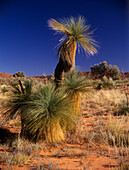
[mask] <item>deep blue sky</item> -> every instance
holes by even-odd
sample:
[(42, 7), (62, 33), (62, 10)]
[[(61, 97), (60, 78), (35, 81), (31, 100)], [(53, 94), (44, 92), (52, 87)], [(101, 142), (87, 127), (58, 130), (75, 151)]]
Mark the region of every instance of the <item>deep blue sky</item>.
[(108, 64), (117, 65), (121, 72), (123, 68), (125, 71), (129, 71), (129, 22), (129, 5), (128, 0), (78, 0), (80, 1), (72, 0), (64, 0), (66, 1), (58, 0), (0, 0), (0, 72), (10, 73), (14, 73), (18, 71), (24, 71), (27, 76), (49, 74), (53, 74), (57, 63), (58, 63), (57, 53), (58, 49), (56, 46), (61, 35), (56, 35), (55, 32), (49, 29), (47, 23), (48, 19), (53, 18), (57, 19), (71, 16), (76, 17), (81, 15), (85, 17), (87, 21), (87, 24), (91, 25), (91, 30), (95, 29), (94, 36), (95, 40), (99, 42), (100, 47), (97, 54), (89, 57), (84, 54), (76, 54), (76, 65), (79, 66), (81, 71), (90, 71), (90, 66), (103, 61), (107, 61)]

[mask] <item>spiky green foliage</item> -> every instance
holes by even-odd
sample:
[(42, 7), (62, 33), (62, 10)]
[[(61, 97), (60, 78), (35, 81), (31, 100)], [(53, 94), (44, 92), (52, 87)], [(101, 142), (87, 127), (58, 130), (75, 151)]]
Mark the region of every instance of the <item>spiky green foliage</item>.
[(69, 110), (70, 110), (70, 114), (74, 115), (75, 117), (81, 114), (81, 98), (80, 93), (85, 93), (89, 92), (89, 90), (88, 86), (92, 85), (91, 84), (86, 78), (87, 77), (82, 77), (78, 72), (72, 71), (72, 72), (66, 75), (64, 81), (64, 86), (63, 84), (65, 92), (65, 93), (69, 96), (71, 101), (70, 104), (71, 104)]
[(32, 98), (31, 100), (26, 102), (23, 113), (23, 117), (25, 124), (25, 128), (30, 134), (32, 140), (44, 140), (49, 143), (56, 142), (60, 142), (64, 140), (65, 136), (66, 130), (71, 129), (74, 127), (75, 121), (73, 117), (69, 114), (68, 110), (70, 103), (69, 98), (64, 96), (64, 91), (60, 90), (61, 91), (56, 91), (54, 86), (46, 86), (40, 87), (38, 91), (34, 93)]
[(71, 96), (79, 92), (80, 93), (82, 93), (89, 92), (89, 88), (88, 88), (91, 84), (91, 83), (86, 77), (82, 76), (77, 72), (74, 70), (70, 73), (68, 74), (66, 74), (63, 84), (63, 86), (65, 90), (66, 94), (71, 95)]
[(80, 16), (77, 18), (75, 18), (73, 17), (61, 19), (58, 21), (54, 19), (52, 19), (48, 20), (48, 23), (49, 27), (56, 31), (58, 33), (64, 34), (63, 35), (63, 37), (59, 40), (60, 44), (61, 44), (65, 42), (65, 44), (72, 44), (72, 42), (77, 42), (78, 48), (79, 50), (81, 46), (87, 54), (92, 55), (97, 52), (96, 48), (97, 44), (95, 40), (92, 37), (93, 31), (89, 31), (90, 26), (88, 25), (86, 25), (86, 21), (84, 17)]
[(65, 134), (67, 130), (72, 130), (74, 127), (76, 122), (74, 118), (69, 114), (69, 109), (70, 102), (69, 98), (65, 95), (63, 90), (57, 91), (56, 91), (54, 86), (39, 86), (35, 92), (32, 89), (32, 82), (28, 80), (24, 82), (24, 86), (20, 79), (18, 83), (13, 83), (12, 86), (12, 94), (7, 104), (5, 115), (7, 120), (12, 118), (16, 118), (19, 113), (21, 116), (21, 122), (22, 126), (21, 135), (28, 139), (36, 141), (39, 140), (44, 140), (49, 143), (55, 142), (54, 143), (63, 141), (65, 138)]
[(6, 120), (10, 119), (15, 118), (19, 115), (17, 114), (21, 114), (24, 109), (25, 102), (29, 100), (32, 92), (32, 82), (30, 80), (26, 80), (23, 85), (21, 81), (20, 80), (17, 82), (12, 83), (12, 93), (9, 97), (9, 99), (5, 107), (6, 112), (5, 110), (4, 116), (5, 114), (6, 116)]

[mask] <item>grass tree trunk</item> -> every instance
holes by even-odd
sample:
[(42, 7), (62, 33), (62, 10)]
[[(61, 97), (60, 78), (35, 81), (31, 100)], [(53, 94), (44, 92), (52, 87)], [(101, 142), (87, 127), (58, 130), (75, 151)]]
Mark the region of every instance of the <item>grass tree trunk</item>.
[(75, 65), (75, 57), (77, 45), (76, 41), (74, 41), (70, 44), (68, 44), (67, 40), (66, 43), (61, 47), (59, 52), (60, 58), (59, 62), (56, 67), (55, 72), (55, 82), (57, 87), (61, 85), (62, 83), (63, 78), (64, 80), (64, 72), (70, 72), (74, 69)]
[(76, 41), (72, 41), (74, 42), (71, 44), (70, 53), (70, 55), (72, 66), (70, 70), (71, 72), (75, 67), (75, 58), (77, 45)]

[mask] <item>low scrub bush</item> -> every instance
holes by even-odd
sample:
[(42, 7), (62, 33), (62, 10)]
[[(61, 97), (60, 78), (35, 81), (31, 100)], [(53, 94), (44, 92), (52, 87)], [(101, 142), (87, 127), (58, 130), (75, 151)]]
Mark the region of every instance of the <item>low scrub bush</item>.
[(3, 160), (4, 163), (8, 165), (18, 165), (27, 164), (28, 163), (30, 159), (29, 158), (26, 154), (22, 153), (14, 153), (16, 154), (12, 153), (10, 154), (6, 152), (4, 154), (3, 152), (0, 156), (1, 160)]
[(118, 116), (119, 115), (129, 115), (129, 107), (126, 102), (125, 100), (120, 103), (122, 104), (119, 104)]
[(122, 119), (120, 120), (111, 120), (105, 127), (107, 137), (108, 141), (109, 144), (115, 146), (119, 146), (117, 147), (121, 146), (128, 147), (129, 145), (129, 135), (127, 131), (125, 130), (124, 129), (124, 120)]
[(34, 144), (35, 143), (30, 143), (30, 142), (24, 139), (20, 139), (19, 137), (14, 141), (12, 142), (11, 151), (11, 153), (5, 152), (1, 154), (0, 155), (0, 159), (5, 163), (3, 164), (12, 165), (21, 165), (28, 164), (29, 160), (30, 162), (32, 158), (39, 155), (40, 152), (43, 148), (43, 144), (38, 143)]
[(124, 83), (121, 87), (121, 91), (124, 95), (125, 97), (124, 101), (123, 99), (122, 101), (119, 105), (119, 115), (129, 115), (129, 87)]
[(129, 146), (129, 139), (128, 128), (125, 128), (125, 118), (123, 117), (119, 120), (117, 120), (110, 118), (109, 122), (106, 125), (105, 123), (100, 121), (96, 127), (96, 130), (92, 133), (89, 135), (89, 139), (90, 137), (91, 136), (92, 136), (92, 140), (97, 142), (104, 143), (111, 146), (119, 147), (123, 147), (128, 148)]
[(35, 155), (35, 157), (37, 153), (38, 154), (41, 149), (42, 151), (42, 145), (39, 143), (33, 144), (35, 143), (30, 143), (30, 142), (24, 139), (19, 138), (17, 139), (12, 143), (12, 147), (15, 152), (18, 153), (16, 152), (24, 153), (26, 155), (31, 156)]
[(110, 89), (114, 87), (115, 87), (115, 83), (112, 78), (110, 78), (108, 79), (105, 75), (103, 78), (103, 82), (102, 86), (105, 88), (110, 88)]
[(111, 64), (108, 66), (106, 61), (104, 61), (98, 64), (93, 65), (95, 66), (91, 66), (91, 71), (92, 77), (96, 79), (97, 78), (102, 79), (105, 75), (108, 79), (110, 77), (114, 80), (119, 80), (120, 78), (120, 72), (117, 66), (115, 65), (112, 66)]
[(93, 83), (93, 87), (96, 89), (103, 89), (101, 88), (111, 89), (115, 87), (116, 87), (116, 83), (112, 78), (108, 78), (105, 76), (103, 76), (102, 80), (95, 80), (91, 83)]

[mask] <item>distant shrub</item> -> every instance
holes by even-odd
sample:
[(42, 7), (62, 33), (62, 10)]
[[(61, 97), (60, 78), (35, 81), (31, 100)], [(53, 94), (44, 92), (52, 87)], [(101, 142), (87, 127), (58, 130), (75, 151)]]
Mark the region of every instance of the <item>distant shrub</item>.
[(110, 77), (114, 80), (119, 80), (120, 78), (120, 71), (116, 65), (114, 65), (109, 69), (110, 75)]
[(15, 72), (17, 73), (13, 74), (13, 77), (25, 77), (25, 73), (23, 72)]
[(121, 88), (121, 92), (125, 95), (125, 100), (122, 101), (120, 105), (119, 103), (119, 114), (122, 115), (129, 115), (129, 86), (127, 86), (124, 82), (123, 85), (119, 88)]
[(112, 78), (110, 78), (108, 79), (105, 75), (103, 78), (103, 87), (106, 88), (111, 88), (115, 87), (115, 83)]
[(117, 114), (122, 115), (129, 115), (129, 107), (126, 102), (127, 101), (122, 101), (121, 105), (120, 103), (119, 106), (119, 113)]
[(96, 79), (100, 79), (105, 76), (108, 78), (110, 77), (114, 80), (119, 80), (120, 78), (120, 72), (117, 66), (115, 65), (112, 66), (111, 64), (108, 66), (106, 61), (101, 62), (100, 64), (96, 64), (93, 66), (91, 66), (91, 71), (92, 77), (94, 77)]
[(97, 89), (101, 89), (103, 84), (103, 82), (99, 79), (95, 80), (92, 81), (93, 87), (93, 88)]
[(116, 84), (114, 80), (113, 82), (113, 80), (110, 76), (109, 80), (105, 75), (102, 79), (103, 80), (98, 79), (100, 80), (94, 80), (93, 82), (93, 86), (94, 88), (99, 90), (100, 89), (105, 88), (109, 88), (110, 89), (114, 87), (115, 87)]

